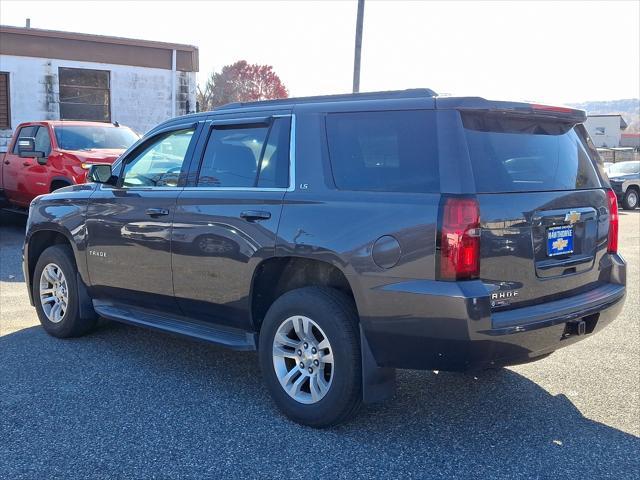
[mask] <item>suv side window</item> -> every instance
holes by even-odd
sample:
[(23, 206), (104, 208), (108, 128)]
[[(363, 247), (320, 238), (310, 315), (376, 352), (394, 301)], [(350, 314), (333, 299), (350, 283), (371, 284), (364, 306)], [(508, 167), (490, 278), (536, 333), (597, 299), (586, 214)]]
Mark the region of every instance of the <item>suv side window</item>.
[(18, 133), (15, 137), (15, 142), (12, 151), (13, 154), (17, 155), (19, 154), (18, 143), (18, 139), (21, 137), (34, 137), (38, 126), (25, 126), (20, 129)]
[(164, 133), (155, 138), (143, 150), (139, 152), (131, 159), (126, 162), (122, 171), (122, 186), (127, 187), (176, 187), (185, 157), (195, 129), (189, 128), (181, 130)]
[(270, 126), (241, 125), (212, 129), (206, 146), (197, 184), (200, 187), (273, 188), (287, 188), (289, 172), (289, 142), (290, 118), (286, 117), (273, 118)]
[(44, 156), (47, 157), (51, 154), (51, 141), (49, 132), (48, 127), (44, 126), (40, 126), (37, 131), (35, 135), (35, 147), (36, 151), (40, 151), (44, 152)]
[(435, 111), (393, 111), (346, 113), (333, 113), (326, 116), (326, 124), (330, 161), (336, 187), (343, 190), (399, 192), (439, 192), (439, 176)]

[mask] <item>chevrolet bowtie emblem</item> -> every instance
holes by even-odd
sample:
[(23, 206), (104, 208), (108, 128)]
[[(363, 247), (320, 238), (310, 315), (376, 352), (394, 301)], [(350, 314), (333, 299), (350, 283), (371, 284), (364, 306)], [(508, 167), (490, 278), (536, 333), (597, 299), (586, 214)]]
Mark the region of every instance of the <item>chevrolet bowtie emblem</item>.
[(568, 241), (567, 240), (563, 238), (559, 238), (552, 243), (553, 248), (559, 251), (563, 250), (567, 247), (568, 243)]
[(579, 221), (581, 217), (581, 212), (571, 211), (565, 215), (565, 222), (569, 222), (570, 224), (574, 224), (578, 222)]

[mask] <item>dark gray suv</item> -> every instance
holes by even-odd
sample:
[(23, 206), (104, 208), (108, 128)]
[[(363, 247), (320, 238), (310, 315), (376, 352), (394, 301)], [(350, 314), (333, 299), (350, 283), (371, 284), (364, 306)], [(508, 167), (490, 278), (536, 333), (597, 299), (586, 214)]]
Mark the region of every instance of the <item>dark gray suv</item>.
[(622, 308), (625, 294), (625, 263), (617, 252), (618, 221), (616, 200), (583, 126), (585, 113), (571, 109), (470, 98), (438, 98), (428, 89), (234, 104), (212, 111), (169, 120), (148, 133), (113, 165), (92, 166), (91, 184), (72, 186), (38, 198), (31, 205), (24, 248), (24, 268), (32, 302), (46, 331), (59, 338), (89, 333), (100, 317), (178, 334), (240, 350), (257, 350), (267, 387), (280, 410), (295, 421), (317, 427), (334, 425), (352, 416), (362, 402), (382, 401), (394, 393), (395, 368), (457, 370), (498, 367), (536, 360), (595, 333), (611, 322)]

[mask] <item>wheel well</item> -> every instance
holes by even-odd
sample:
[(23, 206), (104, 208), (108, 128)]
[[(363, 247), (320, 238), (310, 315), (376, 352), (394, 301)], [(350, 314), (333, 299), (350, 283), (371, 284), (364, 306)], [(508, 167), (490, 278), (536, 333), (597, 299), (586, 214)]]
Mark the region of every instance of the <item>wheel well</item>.
[(29, 276), (32, 282), (36, 264), (40, 256), (45, 249), (53, 245), (62, 244), (71, 245), (66, 236), (59, 232), (47, 230), (43, 230), (33, 234), (29, 240), (28, 256)]
[(633, 184), (628, 186), (627, 190), (631, 190), (632, 189), (639, 193), (640, 193), (640, 186)]
[(52, 180), (50, 188), (50, 192), (52, 192), (58, 189), (71, 185), (71, 183), (65, 180)]
[(252, 320), (255, 327), (259, 328), (271, 304), (279, 297), (288, 291), (307, 286), (327, 286), (341, 291), (354, 300), (353, 293), (348, 281), (342, 271), (327, 262), (295, 257), (279, 257), (266, 260), (259, 265), (254, 276), (251, 293), (251, 306)]

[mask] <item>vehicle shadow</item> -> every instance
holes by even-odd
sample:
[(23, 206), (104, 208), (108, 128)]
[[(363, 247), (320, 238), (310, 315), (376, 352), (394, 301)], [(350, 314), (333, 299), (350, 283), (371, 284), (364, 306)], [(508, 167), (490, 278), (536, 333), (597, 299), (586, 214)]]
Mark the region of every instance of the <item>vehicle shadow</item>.
[(12, 225), (24, 227), (26, 223), (27, 215), (20, 213), (15, 213), (11, 211), (4, 210), (0, 210), (0, 226), (10, 226)]
[(323, 431), (300, 426), (282, 417), (270, 400), (261, 380), (255, 352), (236, 352), (115, 323), (107, 323), (90, 336), (62, 341), (48, 336), (40, 327), (27, 328), (0, 338), (0, 453), (0, 469), (10, 477), (48, 478), (54, 471), (68, 478), (106, 477), (273, 478), (291, 477), (370, 478), (517, 478), (629, 478), (638, 474), (640, 438), (584, 417), (565, 395), (553, 395), (520, 374), (508, 369), (470, 374), (399, 371), (398, 391), (394, 399), (382, 405), (368, 406), (350, 423)]
[(24, 282), (24, 276), (22, 270), (22, 246), (25, 232), (26, 216), (0, 210), (0, 282)]

